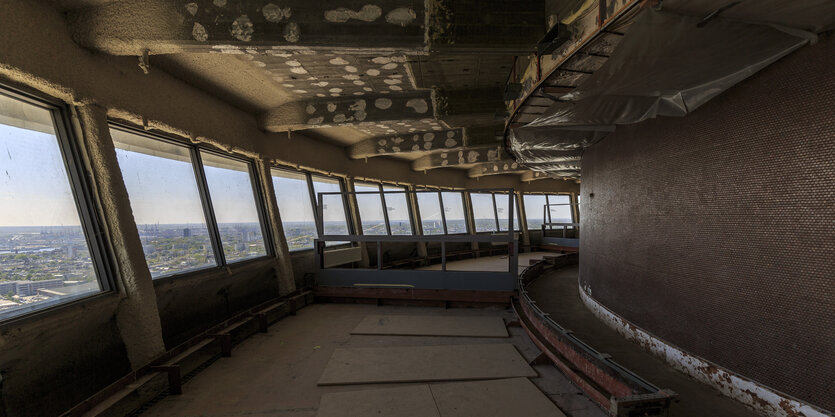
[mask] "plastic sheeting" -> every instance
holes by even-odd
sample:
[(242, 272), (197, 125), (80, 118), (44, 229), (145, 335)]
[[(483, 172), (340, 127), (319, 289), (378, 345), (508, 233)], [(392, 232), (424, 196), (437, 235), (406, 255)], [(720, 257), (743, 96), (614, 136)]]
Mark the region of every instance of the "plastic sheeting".
[[(781, 27), (772, 23), (758, 24), (718, 16), (699, 26), (702, 18), (647, 9), (636, 18), (618, 47), (605, 64), (572, 92), (561, 97), (561, 101), (553, 104), (542, 116), (524, 126), (510, 129), (508, 135), (510, 152), (523, 164), (539, 164), (534, 169), (541, 170), (545, 162), (561, 162), (547, 158), (549, 153), (586, 148), (614, 130), (614, 125), (636, 123), (659, 116), (685, 116), (722, 92), (807, 43), (815, 35), (800, 30)], [(805, 27), (826, 27), (826, 23)]]

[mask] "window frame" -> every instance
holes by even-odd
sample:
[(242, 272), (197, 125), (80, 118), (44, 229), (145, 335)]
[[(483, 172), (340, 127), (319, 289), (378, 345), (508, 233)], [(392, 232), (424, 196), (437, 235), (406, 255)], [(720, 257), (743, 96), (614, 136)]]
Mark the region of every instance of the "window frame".
[[(314, 185), (314, 177), (317, 177), (335, 180), (339, 186), (341, 195), (342, 203), (348, 235), (355, 234), (353, 218), (345, 193), (347, 188), (344, 178), (336, 176), (330, 176), (322, 174), (316, 174), (306, 171), (300, 171), (305, 173), (308, 179), (308, 186), (311, 200), (314, 211), (314, 219), (317, 225), (317, 231), (320, 236), (324, 235), (324, 219), (319, 220), (319, 215), (318, 200)], [(340, 247), (349, 243), (342, 243), (344, 244), (330, 246), (333, 247)]]
[[(522, 198), (523, 206), (525, 203), (524, 198), (526, 195), (535, 196), (541, 196), (545, 197), (545, 203), (543, 215), (543, 223), (552, 223), (551, 211), (549, 205), (551, 204), (549, 196), (555, 196), (568, 197), (569, 210), (571, 218), (569, 223), (575, 223), (575, 220), (573, 206), (573, 201), (570, 193), (546, 193), (538, 192), (536, 193), (523, 193)], [(538, 229), (542, 229), (542, 224), (540, 224)], [(527, 210), (526, 205), (523, 210)], [(563, 204), (561, 203), (552, 203), (555, 204)], [(527, 218), (527, 211), (526, 216)]]
[[(473, 224), (474, 229), (473, 233), (479, 234), (480, 233), (499, 233), (500, 231), (498, 215), (496, 203), (496, 196), (494, 192), (469, 192), (470, 206), (471, 207)], [(489, 196), (492, 206), (493, 217), (495, 229), (493, 230), (489, 230), (479, 231), (476, 223), (475, 212), (475, 205), (473, 199), (474, 194), (475, 195)]]
[(395, 235), (398, 236), (417, 236), (415, 225), (415, 213), (412, 208), (409, 189), (407, 186), (387, 183), (380, 183), (381, 195), (382, 202), (387, 224), (389, 235), (393, 235), (391, 231), (391, 226), (388, 211), (388, 206), (384, 196), (386, 192), (385, 187), (398, 188), (397, 193), (393, 190), (389, 190), (389, 192), (393, 192), (398, 194), (402, 191), (406, 202), (407, 214), (409, 220), (411, 231), (411, 235)]
[[(381, 205), (384, 223), (386, 230), (385, 236), (392, 236), (385, 198), (383, 194), (383, 188), (381, 183), (366, 181), (353, 181), (354, 192), (356, 193), (357, 184), (364, 187), (369, 188), (376, 186)], [(365, 235), (362, 224), (362, 216), (357, 197), (358, 195), (354, 193), (354, 198), (356, 202), (357, 210), (356, 217), (357, 215), (357, 222), (360, 226), (357, 234)], [(372, 194), (363, 194), (367, 196)]]
[[(317, 220), (318, 212), (316, 206), (313, 192), (311, 176), (309, 172), (282, 166), (273, 165), (269, 167), (271, 171), (270, 176), (272, 181), (272, 170), (294, 174), (301, 174), (304, 178), (306, 188), (311, 207), (314, 226), (314, 232), (318, 234), (314, 238), (314, 240), (318, 237), (319, 229), (319, 223)], [(291, 250), (288, 245), (287, 251), (291, 253), (298, 253), (315, 249), (315, 242), (308, 248), (306, 248)], [(276, 206), (278, 209), (278, 190), (275, 190), (276, 196)], [(285, 231), (285, 245), (287, 237)], [(279, 215), (282, 215), (279, 208)], [(275, 189), (274, 183), (273, 188)]]
[[(215, 265), (163, 275), (153, 278), (154, 282), (163, 281), (184, 276), (191, 276), (202, 272), (240, 265), (275, 257), (274, 240), (269, 218), (267, 214), (263, 192), (263, 185), (257, 171), (257, 166), (254, 160), (236, 155), (227, 153), (205, 145), (192, 143), (182, 138), (164, 132), (154, 131), (148, 131), (127, 123), (113, 119), (108, 119), (108, 125), (110, 129), (114, 129), (146, 138), (185, 147), (188, 149), (200, 198), (210, 242), (215, 256)], [(224, 253), (219, 228), (217, 223), (201, 156), (201, 151), (221, 157), (238, 161), (247, 164), (255, 204), (265, 248), (265, 255), (228, 262)]]
[[(462, 190), (446, 189), (444, 190), (438, 190), (438, 194), (442, 217), (444, 225), (444, 235), (465, 235), (471, 233), (467, 216), (472, 214), (468, 212), (465, 197), (465, 192)], [(459, 194), (461, 201), (465, 231), (460, 233), (449, 233), (447, 222), (443, 197), (443, 193), (455, 193)]]
[(92, 266), (100, 289), (96, 292), (43, 308), (36, 308), (24, 313), (0, 320), (0, 328), (30, 320), (83, 303), (95, 298), (110, 296), (116, 293), (117, 287), (116, 278), (119, 274), (110, 238), (106, 232), (104, 219), (99, 202), (94, 193), (93, 181), (87, 170), (86, 160), (80, 139), (72, 127), (70, 115), (70, 107), (67, 103), (39, 92), (33, 92), (0, 82), (0, 95), (46, 110), (50, 113), (55, 133), (56, 140), (66, 172), (67, 180), (79, 219), (80, 226), (91, 258)]

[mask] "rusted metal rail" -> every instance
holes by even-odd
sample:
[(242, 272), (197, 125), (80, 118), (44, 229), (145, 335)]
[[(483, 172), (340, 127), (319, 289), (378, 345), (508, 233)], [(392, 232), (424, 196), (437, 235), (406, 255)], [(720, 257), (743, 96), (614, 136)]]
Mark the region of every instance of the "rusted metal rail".
[(525, 269), (519, 277), (519, 297), (513, 300), (512, 304), (521, 325), (542, 353), (534, 360), (539, 363), (550, 361), (589, 397), (611, 415), (619, 417), (644, 416), (665, 416), (672, 400), (677, 394), (672, 391), (660, 389), (614, 361), (607, 355), (597, 351), (551, 319), (548, 314), (539, 309), (526, 290), (526, 285), (543, 273), (546, 268), (546, 261), (540, 261)]

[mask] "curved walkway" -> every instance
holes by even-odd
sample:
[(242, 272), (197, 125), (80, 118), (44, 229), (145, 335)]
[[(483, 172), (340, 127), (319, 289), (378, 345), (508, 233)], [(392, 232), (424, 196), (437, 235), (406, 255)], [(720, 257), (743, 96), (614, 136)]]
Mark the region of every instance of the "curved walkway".
[(722, 395), (718, 391), (687, 376), (673, 369), (660, 359), (648, 352), (638, 345), (627, 340), (603, 323), (587, 309), (579, 297), (578, 288), (578, 266), (547, 272), (528, 286), (529, 295), (536, 301), (539, 308), (550, 314), (551, 318), (562, 326), (573, 331), (575, 335), (599, 351), (611, 355), (614, 360), (660, 388), (669, 388), (680, 395), (670, 408), (669, 417), (700, 417), (715, 416), (719, 417), (754, 416), (758, 415), (744, 405)]

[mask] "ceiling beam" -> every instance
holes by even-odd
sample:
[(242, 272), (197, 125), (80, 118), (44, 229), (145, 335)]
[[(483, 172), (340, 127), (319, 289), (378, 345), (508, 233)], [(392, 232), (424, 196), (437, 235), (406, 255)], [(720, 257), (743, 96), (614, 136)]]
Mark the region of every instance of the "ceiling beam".
[(307, 0), (178, 0), (125, 0), (96, 7), (85, 8), (70, 12), (67, 17), (74, 39), (83, 46), (104, 51), (114, 55), (140, 55), (146, 48), (152, 54), (174, 53), (187, 51), (240, 53), (252, 49), (263, 51), (286, 49), (299, 49), (331, 51), (349, 49), (368, 49), (425, 53), (424, 7), (414, 7), (414, 2), (407, 0), (386, 0), (353, 8), (330, 6), (322, 7)]
[(567, 170), (565, 171), (544, 172), (536, 171), (530, 171), (524, 172), (521, 176), (520, 180), (524, 182), (530, 182), (535, 180), (546, 179), (580, 179), (580, 170)]
[(262, 114), (259, 121), (262, 129), (271, 132), (278, 132), (311, 128), (337, 126), (346, 126), (385, 122), (430, 119), (434, 118), (430, 91), (416, 91), (394, 95), (386, 95), (364, 96), (360, 98), (339, 97), (331, 99), (321, 99), (291, 102), (272, 109)]
[(424, 54), (428, 52), (525, 54), (533, 51), (535, 43), (542, 34), (541, 16), (544, 12), (544, 0), (517, 1), (510, 11), (503, 2), (485, 2), (476, 0), (436, 0), (426, 3), (409, 0), (378, 0), (374, 2), (348, 2), (348, 7), (304, 0), (123, 0), (70, 11), (67, 18), (73, 37), (80, 45), (116, 55), (141, 55), (145, 49), (154, 54), (218, 51), (237, 53), (254, 50), (259, 51), (304, 49), (308, 51), (339, 52), (354, 50)]
[(502, 156), (502, 146), (498, 144), (493, 145), (481, 145), (477, 147), (470, 146), (465, 149), (432, 153), (432, 154), (424, 156), (412, 162), (412, 169), (416, 171), (423, 171), (432, 169), (487, 162), (492, 162), (500, 160)]
[(381, 136), (368, 139), (350, 146), (347, 151), (350, 158), (357, 159), (388, 155), (397, 155), (438, 150), (453, 150), (462, 149), (468, 145), (464, 128), (442, 130), (385, 136)]
[(474, 166), (468, 170), (468, 177), (473, 178), (477, 178), (490, 175), (513, 174), (525, 172), (527, 170), (517, 162), (510, 159), (506, 159), (493, 162), (485, 163)]

